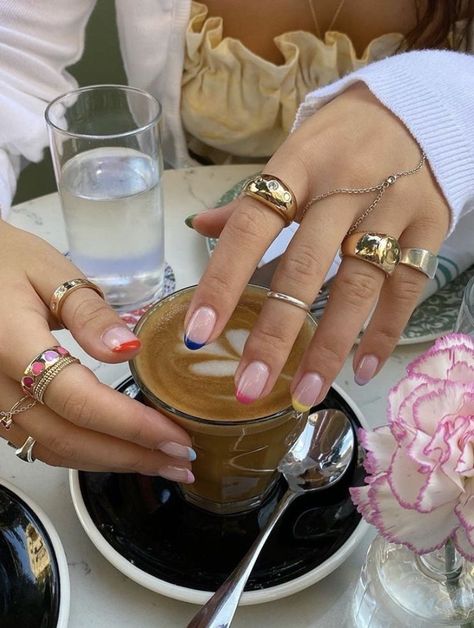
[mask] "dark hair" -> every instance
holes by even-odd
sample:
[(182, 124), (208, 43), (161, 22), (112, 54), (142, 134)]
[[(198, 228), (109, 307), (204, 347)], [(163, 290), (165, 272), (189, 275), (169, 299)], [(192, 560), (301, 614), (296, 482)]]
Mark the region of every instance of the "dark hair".
[[(417, 19), (417, 26), (406, 36), (406, 49), (410, 50), (424, 48), (442, 48), (456, 50), (466, 50), (471, 46), (470, 35), (474, 14), (474, 0), (415, 0)], [(465, 25), (458, 31), (454, 32), (453, 28), (455, 23), (460, 20), (466, 20)]]

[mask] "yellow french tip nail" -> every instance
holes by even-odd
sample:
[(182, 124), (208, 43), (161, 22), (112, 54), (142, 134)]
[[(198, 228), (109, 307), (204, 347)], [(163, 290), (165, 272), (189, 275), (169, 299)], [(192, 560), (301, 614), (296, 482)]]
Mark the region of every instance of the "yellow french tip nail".
[(302, 413), (307, 412), (310, 408), (310, 406), (304, 405), (299, 402), (294, 398), (292, 398), (292, 405), (296, 412)]

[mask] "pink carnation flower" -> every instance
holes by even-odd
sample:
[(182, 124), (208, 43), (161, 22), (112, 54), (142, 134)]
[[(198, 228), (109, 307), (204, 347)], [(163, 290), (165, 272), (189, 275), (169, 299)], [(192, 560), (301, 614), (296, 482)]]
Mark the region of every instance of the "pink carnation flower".
[(451, 537), (460, 554), (474, 562), (474, 338), (460, 334), (451, 334), (437, 340), (434, 346), (410, 364), (407, 369), (407, 376), (390, 391), (388, 404), (389, 424), (373, 431), (360, 430), (361, 442), (367, 453), (365, 464), (368, 486), (351, 488), (352, 498), (362, 516), (377, 528), (388, 541), (405, 545), (420, 555), (441, 547)]

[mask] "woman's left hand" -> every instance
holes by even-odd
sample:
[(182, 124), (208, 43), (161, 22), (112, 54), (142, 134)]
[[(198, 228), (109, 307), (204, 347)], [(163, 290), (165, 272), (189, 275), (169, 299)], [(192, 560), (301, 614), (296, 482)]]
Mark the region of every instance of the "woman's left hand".
[[(301, 220), (301, 211), (314, 196), (339, 187), (354, 188), (373, 186), (393, 173), (414, 168), (420, 159), (420, 148), (404, 125), (374, 97), (365, 85), (358, 83), (327, 104), (292, 133), (262, 170), (281, 179), (295, 194), (299, 210), (296, 218)], [(360, 384), (366, 383), (378, 372), (393, 350), (418, 300), (427, 280), (425, 274), (401, 264), (388, 279), (379, 268), (353, 257), (344, 257), (332, 283), (329, 301), (312, 341), (292, 382), (293, 405), (301, 411), (323, 399), (375, 305), (375, 309), (354, 357), (355, 380)], [(231, 315), (245, 286), (266, 249), (285, 225), (279, 214), (253, 198), (245, 196), (223, 207), (196, 216), (191, 226), (203, 235), (221, 237), (190, 305), (185, 324), (187, 337), (199, 345), (218, 338)], [(271, 290), (290, 295), (308, 304), (313, 302), (349, 228), (375, 197), (365, 194), (332, 196), (316, 203), (309, 209), (280, 262), (272, 280)], [(402, 247), (421, 247), (437, 252), (447, 232), (450, 212), (427, 164), (414, 175), (400, 178), (386, 193), (379, 204), (356, 230), (387, 234), (397, 239)], [(305, 317), (304, 311), (278, 300), (268, 299), (247, 341), (235, 378), (237, 399), (255, 400), (270, 392), (287, 358)]]

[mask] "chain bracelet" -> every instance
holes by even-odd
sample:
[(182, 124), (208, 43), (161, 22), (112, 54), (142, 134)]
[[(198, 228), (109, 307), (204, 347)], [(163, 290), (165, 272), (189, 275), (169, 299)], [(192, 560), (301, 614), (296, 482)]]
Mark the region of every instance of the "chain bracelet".
[[(0, 424), (6, 429), (10, 429), (11, 425), (13, 421), (13, 416), (21, 413), (33, 407), (37, 403), (36, 400), (32, 400), (28, 395), (24, 395), (20, 400), (15, 403), (9, 411), (0, 411)], [(24, 405), (26, 401), (30, 402)]]
[(409, 176), (419, 171), (423, 166), (427, 157), (422, 151), (420, 160), (416, 167), (410, 170), (403, 171), (392, 174), (387, 177), (380, 183), (374, 186), (363, 188), (337, 188), (321, 194), (311, 199), (306, 205), (303, 211), (302, 219), (308, 210), (313, 204), (330, 196), (337, 194), (362, 194), (376, 192), (378, 193), (372, 203), (364, 210), (351, 226), (346, 234), (349, 235), (353, 233), (373, 210), (377, 205), (383, 196), (386, 190), (396, 182), (400, 178), (404, 176)]

